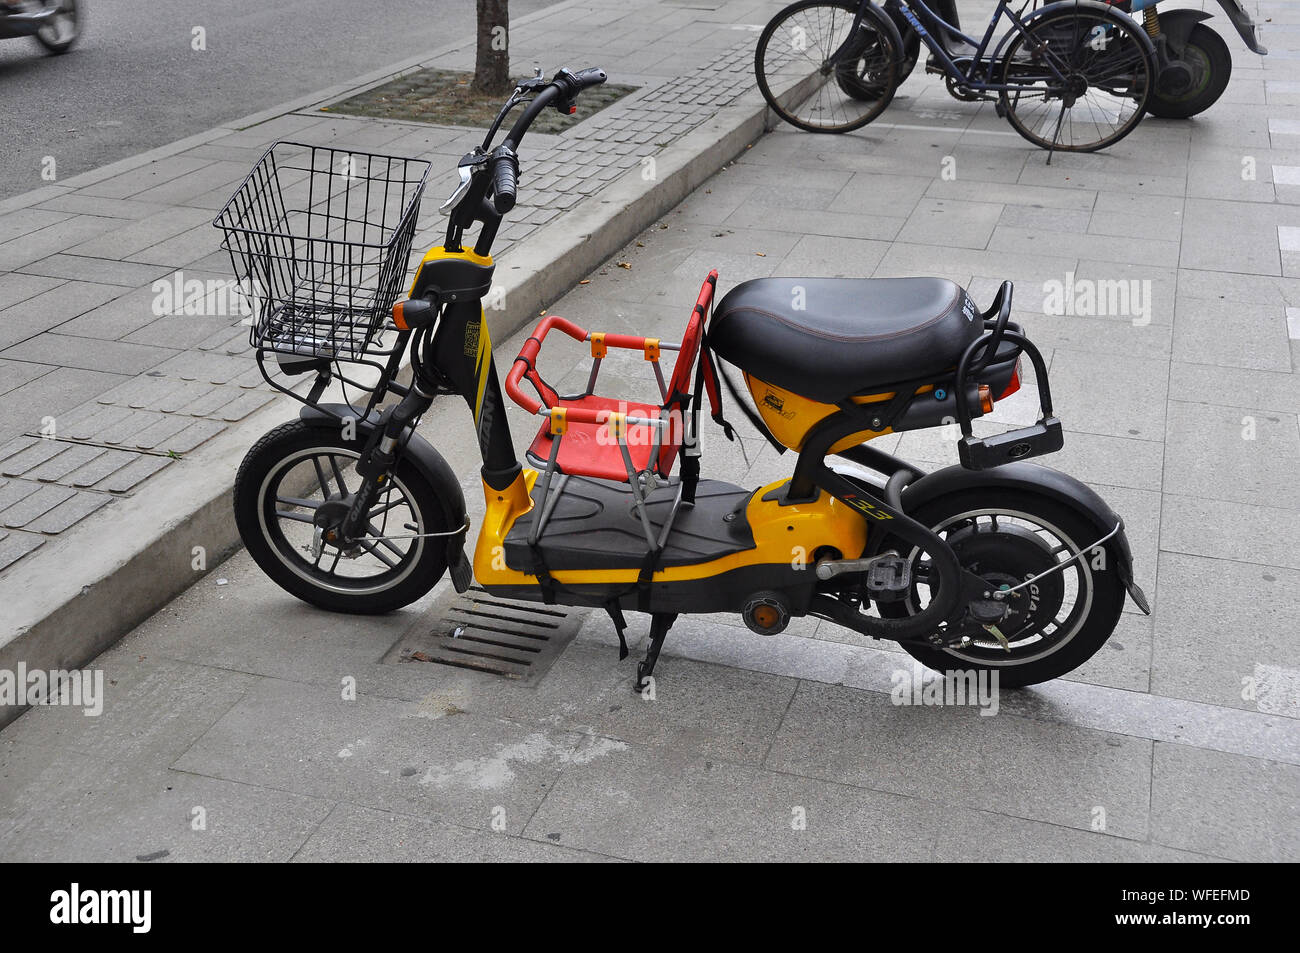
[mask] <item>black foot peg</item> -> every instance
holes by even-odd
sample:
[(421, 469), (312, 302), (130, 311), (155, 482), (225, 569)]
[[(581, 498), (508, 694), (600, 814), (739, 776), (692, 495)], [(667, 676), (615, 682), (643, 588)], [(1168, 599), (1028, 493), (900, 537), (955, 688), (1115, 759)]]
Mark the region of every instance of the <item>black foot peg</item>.
[(879, 602), (894, 601), (903, 597), (911, 587), (911, 572), (909, 562), (901, 557), (885, 557), (875, 558), (866, 574), (865, 588), (870, 597)]

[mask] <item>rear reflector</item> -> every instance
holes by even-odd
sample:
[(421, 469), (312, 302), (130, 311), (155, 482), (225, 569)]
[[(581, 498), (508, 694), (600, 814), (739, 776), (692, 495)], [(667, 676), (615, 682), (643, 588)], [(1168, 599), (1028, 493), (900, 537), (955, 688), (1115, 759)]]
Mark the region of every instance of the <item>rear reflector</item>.
[(997, 400), (1002, 400), (1007, 398), (1018, 391), (1021, 385), (1020, 376), (1020, 368), (1022, 358), (1018, 358), (1014, 369), (1013, 374), (1007, 387), (997, 398)]
[(992, 397), (991, 390), (987, 385), (979, 385), (978, 393), (981, 407), (981, 413), (986, 414), (991, 413), (994, 407), (994, 401)]

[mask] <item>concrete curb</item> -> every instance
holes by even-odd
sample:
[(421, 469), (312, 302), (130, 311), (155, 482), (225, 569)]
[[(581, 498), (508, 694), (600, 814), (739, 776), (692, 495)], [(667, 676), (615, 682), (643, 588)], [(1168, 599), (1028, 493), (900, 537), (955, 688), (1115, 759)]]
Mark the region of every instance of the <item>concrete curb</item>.
[[(124, 498), (87, 520), (65, 538), (56, 538), (16, 565), (6, 582), (14, 595), (8, 607), (15, 635), (0, 647), (0, 669), (16, 670), (19, 660), (30, 670), (79, 669), (241, 547), (231, 513), (231, 494), (238, 465), (247, 450), (265, 430), (297, 415), (299, 404), (283, 396), (152, 478), (140, 495)], [(487, 313), (494, 338), (504, 340), (743, 151), (764, 130), (767, 108), (755, 90), (655, 154), (656, 177), (647, 181), (636, 167), (514, 246), (497, 276), (505, 284), (507, 308)], [(117, 164), (86, 174), (88, 183), (194, 145), (196, 137), (134, 158), (134, 165)], [(367, 78), (310, 98), (309, 105), (376, 80)], [(0, 728), (25, 709), (0, 705)], [(195, 546), (205, 553), (204, 569), (193, 569)]]

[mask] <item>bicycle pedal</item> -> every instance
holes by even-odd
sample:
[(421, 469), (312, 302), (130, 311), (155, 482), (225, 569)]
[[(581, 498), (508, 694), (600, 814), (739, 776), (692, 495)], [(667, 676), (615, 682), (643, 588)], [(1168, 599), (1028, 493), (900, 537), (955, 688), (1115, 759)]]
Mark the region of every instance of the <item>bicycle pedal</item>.
[(1063, 434), (1061, 422), (1056, 417), (1049, 417), (1030, 427), (1022, 428), (985, 438), (966, 437), (959, 441), (958, 448), (961, 465), (967, 469), (982, 470), (1058, 451), (1063, 447)]
[(884, 601), (889, 601), (888, 595), (903, 596), (911, 587), (910, 563), (906, 559), (896, 556), (892, 557), (886, 556), (874, 560), (867, 571), (864, 583), (866, 591), (874, 598), (885, 597)]

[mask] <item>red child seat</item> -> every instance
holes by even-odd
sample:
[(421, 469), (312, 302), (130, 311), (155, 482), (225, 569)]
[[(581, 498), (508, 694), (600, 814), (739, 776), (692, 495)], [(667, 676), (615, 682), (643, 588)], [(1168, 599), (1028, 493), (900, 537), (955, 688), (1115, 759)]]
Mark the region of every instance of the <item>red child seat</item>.
[[(658, 476), (667, 478), (681, 450), (687, 408), (692, 395), (691, 373), (700, 354), (705, 325), (717, 279), (717, 271), (711, 271), (705, 280), (679, 345), (665, 344), (656, 339), (617, 334), (591, 333), (556, 315), (544, 318), (524, 345), (506, 380), (506, 391), (513, 400), (530, 413), (547, 416), (527, 453), (531, 462), (543, 466), (551, 460), (556, 436), (561, 437), (554, 468), (561, 473), (623, 482), (629, 478), (625, 448), (637, 473), (653, 469)], [(609, 347), (641, 350), (654, 368), (664, 402), (658, 406), (592, 394), (601, 362)], [(578, 341), (589, 342), (594, 362), (586, 394), (562, 398), (539, 374), (534, 364), (546, 335), (555, 328)], [(661, 350), (675, 350), (679, 351), (669, 383), (665, 384), (659, 364)], [(540, 402), (523, 393), (518, 384), (526, 378), (540, 396)], [(652, 462), (656, 429), (660, 431), (659, 454)], [(619, 413), (625, 416), (622, 440), (617, 439)], [(667, 423), (656, 425), (648, 422), (666, 419)]]

